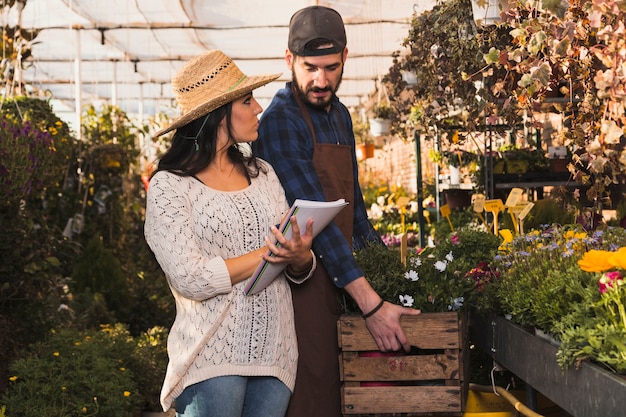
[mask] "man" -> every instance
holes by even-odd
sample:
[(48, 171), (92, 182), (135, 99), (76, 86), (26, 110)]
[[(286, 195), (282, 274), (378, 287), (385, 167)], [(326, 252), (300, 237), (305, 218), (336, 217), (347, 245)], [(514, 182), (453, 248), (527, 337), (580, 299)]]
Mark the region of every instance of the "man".
[(341, 287), (354, 299), (365, 317), (367, 325), (381, 350), (386, 351), (411, 348), (398, 322), (402, 314), (419, 314), (419, 311), (384, 302), (369, 284), (353, 256), (352, 245), (359, 248), (371, 241), (383, 244), (368, 220), (359, 184), (354, 135), (349, 111), (335, 95), (340, 85), (347, 53), (345, 28), (341, 17), (335, 10), (320, 6), (310, 6), (295, 13), (290, 20), (288, 46), (284, 59), (292, 73), (292, 81), (279, 91), (261, 117), (258, 141), (252, 146), (256, 155), (270, 162), (281, 180), (290, 204), (297, 198), (328, 201), (343, 198), (350, 203), (314, 241), (313, 249), (320, 261), (316, 274), (308, 283), (292, 289), (297, 337), (300, 356), (296, 384), (287, 415), (295, 417), (341, 417), (337, 333), (336, 324), (341, 312)]

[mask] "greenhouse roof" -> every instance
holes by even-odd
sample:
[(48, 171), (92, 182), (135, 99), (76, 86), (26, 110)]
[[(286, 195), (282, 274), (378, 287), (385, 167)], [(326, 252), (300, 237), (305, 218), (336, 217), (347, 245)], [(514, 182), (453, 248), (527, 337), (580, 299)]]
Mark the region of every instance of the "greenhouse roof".
[[(346, 105), (355, 106), (365, 101), (377, 87), (377, 80), (392, 66), (392, 52), (402, 49), (402, 41), (408, 34), (410, 20), (414, 12), (420, 13), (435, 4), (430, 0), (418, 5), (406, 0), (338, 0), (334, 1), (288, 0), (247, 1), (242, 0), (28, 0), (22, 12), (21, 28), (41, 30), (23, 72), (23, 81), (45, 92), (45, 97), (51, 97), (55, 111), (76, 114), (76, 103), (87, 104), (109, 103), (117, 105), (129, 114), (142, 118), (158, 113), (174, 113), (170, 79), (184, 62), (206, 50), (220, 49), (233, 58), (245, 73), (283, 73), (278, 80), (259, 89), (254, 93), (264, 107), (273, 95), (291, 76), (284, 61), (289, 19), (296, 10), (314, 4), (330, 6), (341, 12), (346, 24), (349, 54), (339, 95)], [(5, 22), (15, 26), (18, 16), (14, 7), (2, 15)]]

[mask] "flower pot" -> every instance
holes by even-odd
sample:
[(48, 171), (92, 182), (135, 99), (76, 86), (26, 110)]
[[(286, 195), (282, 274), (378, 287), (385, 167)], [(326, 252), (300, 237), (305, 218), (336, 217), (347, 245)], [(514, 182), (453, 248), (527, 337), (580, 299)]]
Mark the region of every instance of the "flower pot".
[(449, 179), (450, 185), (459, 185), (460, 183), (460, 167), (449, 165)]
[(375, 149), (375, 145), (371, 143), (366, 143), (368, 144), (358, 144), (356, 147), (357, 160), (363, 160), (368, 159), (374, 157)]
[(568, 172), (567, 166), (570, 160), (561, 158), (556, 158), (558, 159), (550, 159), (550, 168), (551, 172), (559, 173)]
[(369, 120), (371, 134), (376, 137), (381, 136), (388, 135), (391, 130), (391, 121), (388, 119), (374, 118)]
[(418, 80), (417, 77), (416, 73), (413, 71), (403, 71), (402, 74), (402, 80), (406, 82), (407, 86), (412, 86), (416, 84)]

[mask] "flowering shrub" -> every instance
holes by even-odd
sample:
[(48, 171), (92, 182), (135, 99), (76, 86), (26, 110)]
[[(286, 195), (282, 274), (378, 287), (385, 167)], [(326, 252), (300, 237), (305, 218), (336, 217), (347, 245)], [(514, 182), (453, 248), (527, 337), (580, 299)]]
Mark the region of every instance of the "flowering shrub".
[(495, 275), (487, 262), (493, 258), (500, 242), (499, 238), (486, 231), (464, 229), (453, 233), (437, 243), (436, 247), (428, 247), (410, 254), (407, 261), (407, 270), (404, 278), (414, 284), (405, 294), (399, 294), (399, 300), (403, 305), (419, 308), (424, 312), (455, 311), (469, 305), (473, 305), (484, 287), (485, 283), (490, 281)]
[(0, 406), (5, 405), (7, 416), (37, 417), (104, 416), (135, 416), (138, 411), (144, 409), (159, 410), (159, 392), (167, 364), (166, 342), (167, 330), (160, 327), (153, 328), (134, 339), (124, 325), (102, 325), (99, 331), (82, 331), (68, 328), (53, 332), (47, 340), (34, 346), (28, 356), (11, 363), (8, 389), (0, 401)]
[(485, 310), (510, 315), (513, 321), (523, 326), (534, 327), (550, 333), (555, 332), (555, 327), (563, 317), (570, 313), (573, 305), (582, 302), (586, 296), (586, 289), (595, 285), (592, 275), (580, 269), (577, 263), (585, 251), (592, 249), (608, 249), (626, 238), (626, 232), (620, 228), (608, 228), (587, 233), (579, 226), (568, 226), (544, 225), (542, 229), (534, 230), (516, 237), (510, 242), (504, 243), (501, 251), (493, 262), (500, 275), (499, 279), (487, 287), (479, 302)]
[(405, 266), (401, 262), (400, 253), (395, 247), (387, 248), (381, 245), (375, 245), (356, 251), (355, 255), (369, 282), (382, 298), (390, 302), (420, 309), (424, 312), (440, 312), (460, 309), (473, 303), (482, 289), (485, 282), (490, 280), (492, 273), (487, 263), (494, 256), (500, 241), (499, 238), (485, 231), (473, 229), (464, 229), (456, 232), (438, 242), (436, 246), (422, 249), (410, 249)]
[(4, 196), (2, 204), (13, 205), (30, 195), (40, 192), (48, 185), (50, 180), (54, 180), (58, 169), (55, 165), (59, 162), (54, 159), (55, 148), (52, 136), (49, 132), (41, 130), (29, 122), (19, 122), (6, 118), (0, 122), (0, 135), (3, 139), (0, 143), (0, 194)]
[(134, 350), (132, 339), (126, 330), (120, 326), (103, 326), (101, 331), (82, 333), (74, 329), (64, 329), (53, 333), (47, 341), (36, 345), (29, 356), (14, 362), (10, 368), (9, 386), (0, 403), (6, 405), (7, 415), (28, 417), (95, 416), (125, 416), (132, 417), (135, 410), (139, 409), (142, 399), (129, 366)]
[(596, 285), (590, 286), (583, 304), (579, 307), (574, 309), (559, 328), (559, 338), (561, 342), (557, 357), (559, 364), (564, 367), (574, 364), (580, 365), (581, 361), (590, 360), (603, 364), (615, 372), (626, 374), (626, 287), (624, 280), (626, 273), (626, 245), (616, 251), (594, 250), (587, 251), (578, 262), (580, 269), (592, 275)]

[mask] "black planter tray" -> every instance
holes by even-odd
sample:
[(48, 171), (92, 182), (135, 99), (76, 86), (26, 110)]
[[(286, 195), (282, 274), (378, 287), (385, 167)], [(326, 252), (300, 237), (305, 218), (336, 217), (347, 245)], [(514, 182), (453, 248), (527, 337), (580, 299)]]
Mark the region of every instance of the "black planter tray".
[(586, 362), (578, 369), (561, 370), (556, 361), (557, 347), (514, 324), (502, 317), (479, 317), (472, 315), (470, 321), (470, 341), (486, 352), (498, 363), (517, 376), (574, 417), (610, 417), (626, 415), (626, 380), (596, 365)]

